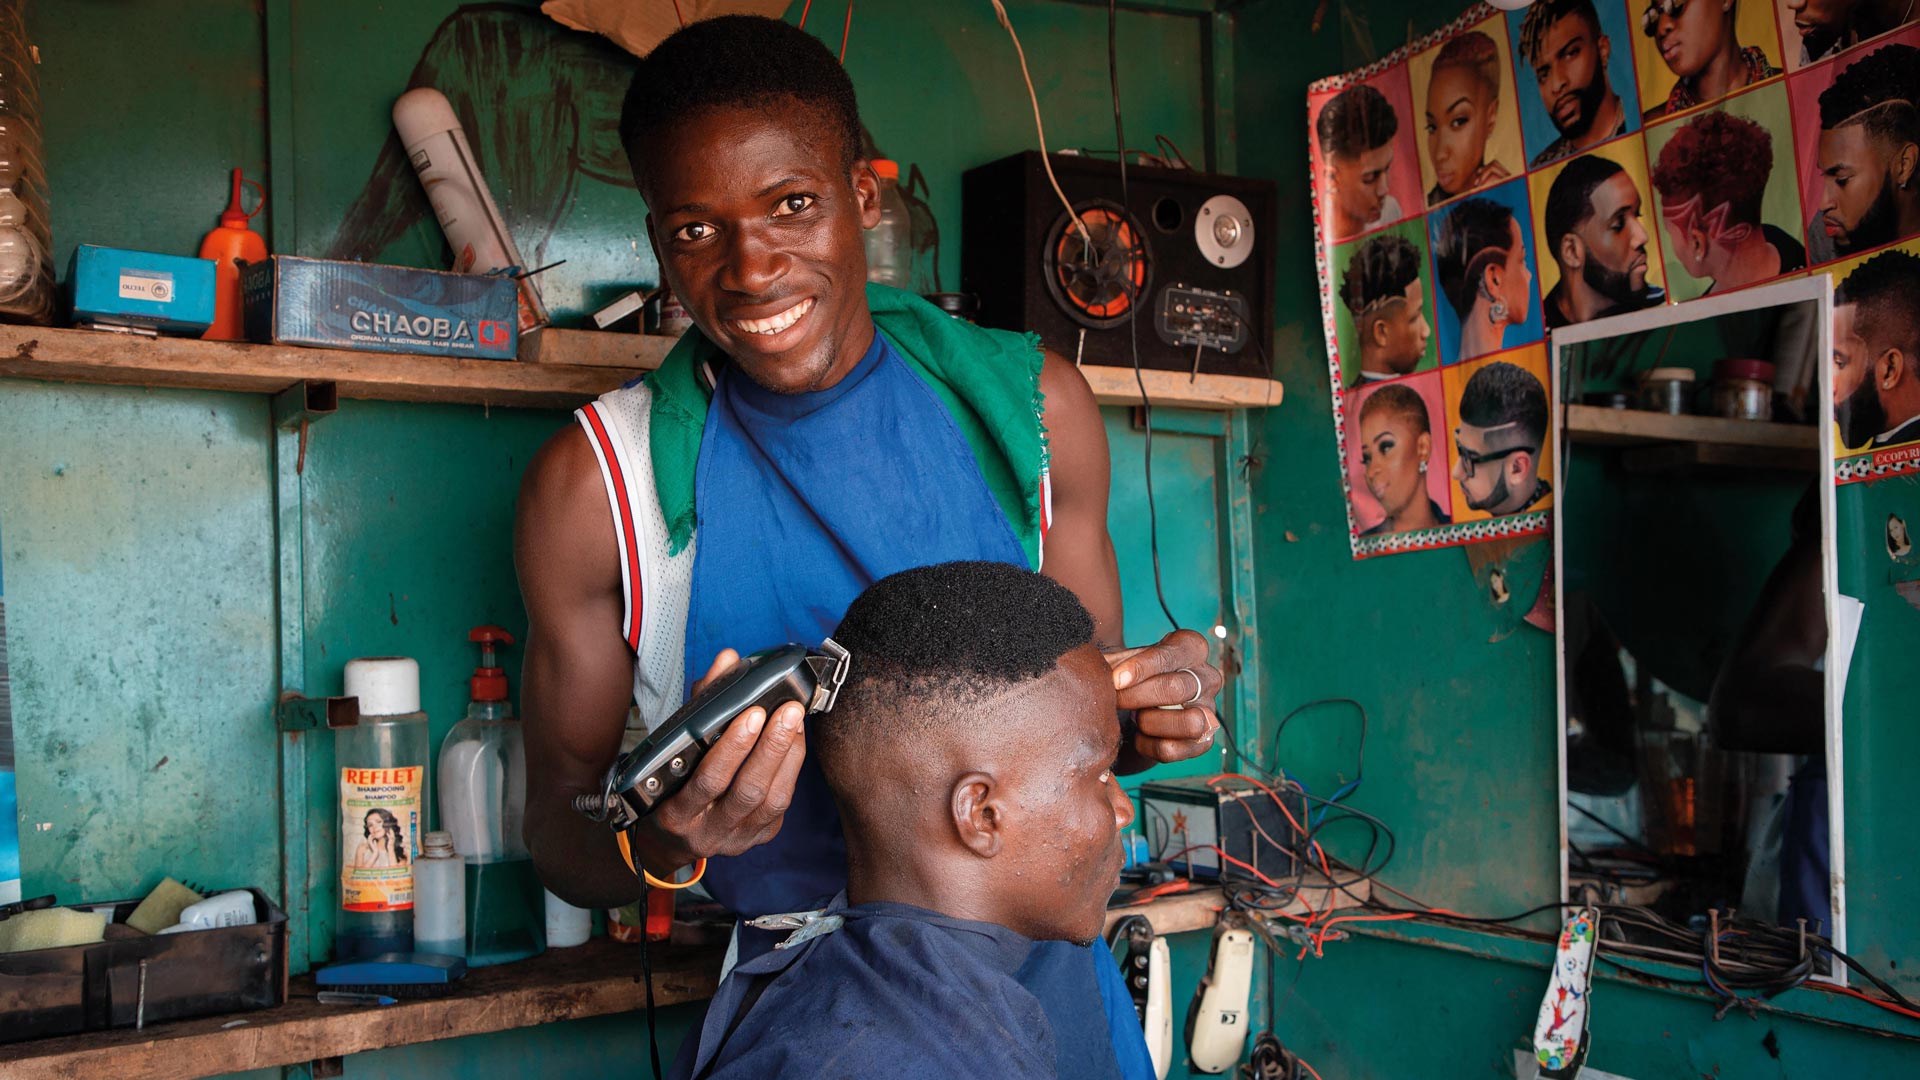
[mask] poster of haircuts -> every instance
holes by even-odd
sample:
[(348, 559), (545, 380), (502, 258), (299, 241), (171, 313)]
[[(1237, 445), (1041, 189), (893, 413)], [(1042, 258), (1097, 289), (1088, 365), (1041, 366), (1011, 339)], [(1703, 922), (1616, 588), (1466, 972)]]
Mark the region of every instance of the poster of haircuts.
[(10, 690), (6, 636), (4, 574), (0, 572), (0, 906), (21, 900), (21, 866), (18, 842), (17, 803), (15, 780), (15, 761), (10, 702)]
[[(1448, 26), (1366, 68), (1312, 84), (1307, 95), (1318, 269), (1340, 471), (1355, 558), (1546, 532), (1553, 495), (1546, 339), (1555, 328), (1812, 273), (1832, 274), (1836, 288), (1834, 378), (1840, 483), (1920, 470), (1920, 28), (1909, 0), (1539, 0), (1517, 12), (1475, 5)], [(1775, 384), (1778, 421), (1798, 421), (1809, 386)]]

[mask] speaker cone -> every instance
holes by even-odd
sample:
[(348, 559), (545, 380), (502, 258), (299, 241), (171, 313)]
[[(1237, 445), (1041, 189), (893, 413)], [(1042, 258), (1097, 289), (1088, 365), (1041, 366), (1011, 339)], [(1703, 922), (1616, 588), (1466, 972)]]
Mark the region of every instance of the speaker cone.
[(1150, 254), (1139, 221), (1116, 203), (1096, 199), (1074, 207), (1086, 229), (1084, 237), (1069, 215), (1061, 214), (1050, 231), (1043, 252), (1043, 275), (1052, 298), (1076, 323), (1092, 329), (1108, 329), (1124, 322), (1136, 301), (1146, 294), (1151, 275)]

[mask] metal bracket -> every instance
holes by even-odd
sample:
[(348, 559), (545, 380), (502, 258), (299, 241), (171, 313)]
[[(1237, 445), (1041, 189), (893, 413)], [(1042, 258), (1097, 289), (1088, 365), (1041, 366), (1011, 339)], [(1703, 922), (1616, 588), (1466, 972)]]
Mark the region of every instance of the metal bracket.
[(360, 714), (357, 697), (308, 698), (294, 693), (287, 693), (275, 704), (274, 712), (277, 729), (283, 733), (316, 730), (322, 728), (335, 729), (358, 725)]
[(302, 424), (309, 424), (337, 411), (338, 403), (337, 383), (331, 381), (301, 381), (272, 396), (272, 415), (276, 427), (285, 430), (297, 430)]

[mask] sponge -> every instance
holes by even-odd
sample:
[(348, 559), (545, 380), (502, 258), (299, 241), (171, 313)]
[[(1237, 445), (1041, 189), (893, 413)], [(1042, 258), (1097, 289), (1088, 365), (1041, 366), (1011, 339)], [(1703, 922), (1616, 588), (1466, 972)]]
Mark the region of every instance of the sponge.
[(200, 902), (203, 898), (199, 893), (170, 878), (166, 877), (136, 908), (126, 921), (127, 925), (147, 934), (153, 934), (180, 921), (180, 914), (188, 906)]
[(79, 911), (68, 908), (51, 908), (21, 913), (0, 922), (0, 953), (20, 952), (95, 943), (102, 940), (107, 922), (107, 913)]

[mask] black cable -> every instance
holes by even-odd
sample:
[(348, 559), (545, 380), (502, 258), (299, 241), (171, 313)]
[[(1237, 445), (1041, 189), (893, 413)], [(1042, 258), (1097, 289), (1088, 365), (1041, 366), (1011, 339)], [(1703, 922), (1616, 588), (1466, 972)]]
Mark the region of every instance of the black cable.
[(645, 985), (645, 1007), (652, 1072), (654, 1080), (661, 1080), (662, 1074), (656, 1027), (656, 1008), (652, 972), (648, 942), (651, 888), (645, 888), (640, 903), (641, 927), (639, 946), (642, 974)]
[[(1153, 430), (1151, 420), (1151, 404), (1141, 372), (1137, 336), (1138, 293), (1122, 288), (1130, 293), (1127, 311), (1130, 353), (1135, 376), (1141, 399), (1142, 421), (1145, 433), (1144, 460), (1145, 487), (1149, 511), (1149, 537), (1156, 598), (1162, 611), (1174, 631), (1182, 629), (1165, 598), (1157, 533), (1157, 515), (1152, 476)], [(1108, 55), (1111, 92), (1116, 132), (1122, 212), (1117, 228), (1131, 229), (1126, 153), (1117, 63), (1117, 0), (1108, 0)]]

